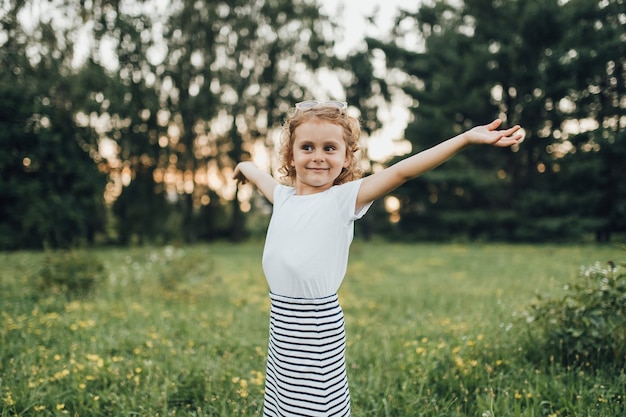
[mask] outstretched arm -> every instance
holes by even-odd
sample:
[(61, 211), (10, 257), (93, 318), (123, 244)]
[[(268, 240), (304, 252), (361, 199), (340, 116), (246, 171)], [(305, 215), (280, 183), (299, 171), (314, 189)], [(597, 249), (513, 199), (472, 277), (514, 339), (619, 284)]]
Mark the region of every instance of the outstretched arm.
[(270, 174), (260, 169), (251, 162), (247, 161), (238, 163), (233, 173), (233, 179), (244, 184), (249, 181), (273, 204), (273, 193), (275, 188), (278, 183)]
[(405, 159), (381, 171), (364, 178), (358, 194), (356, 206), (358, 208), (385, 195), (405, 182), (418, 176), (440, 165), (466, 147), (473, 144), (485, 144), (502, 147), (508, 147), (518, 143), (522, 138), (522, 134), (518, 132), (521, 126), (517, 126), (504, 130), (497, 130), (502, 122), (499, 118), (487, 125), (478, 126), (426, 150)]

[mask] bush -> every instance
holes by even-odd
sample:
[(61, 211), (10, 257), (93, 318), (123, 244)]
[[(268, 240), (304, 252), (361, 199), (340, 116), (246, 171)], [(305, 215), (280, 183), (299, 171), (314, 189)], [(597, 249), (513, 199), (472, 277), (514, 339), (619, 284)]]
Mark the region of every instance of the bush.
[(83, 251), (73, 250), (65, 251), (53, 251), (47, 252), (43, 266), (36, 277), (36, 287), (42, 291), (65, 295), (69, 298), (84, 297), (93, 291), (97, 283), (103, 279), (105, 270), (103, 263), (94, 257)]
[(198, 281), (204, 281), (207, 275), (213, 271), (214, 267), (212, 260), (207, 258), (207, 254), (181, 249), (177, 249), (172, 246), (166, 246), (162, 253), (154, 252), (151, 255), (149, 260), (158, 266), (157, 272), (160, 284), (163, 289), (170, 292), (185, 292), (189, 293), (194, 291), (194, 283)]
[(619, 266), (610, 261), (605, 268), (599, 264), (581, 268), (578, 280), (572, 285), (565, 285), (565, 296), (558, 299), (544, 299), (538, 295), (526, 313), (526, 318), (529, 325), (529, 353), (561, 362), (565, 365), (585, 365), (597, 368), (603, 366), (624, 366), (626, 359), (626, 276), (623, 265)]

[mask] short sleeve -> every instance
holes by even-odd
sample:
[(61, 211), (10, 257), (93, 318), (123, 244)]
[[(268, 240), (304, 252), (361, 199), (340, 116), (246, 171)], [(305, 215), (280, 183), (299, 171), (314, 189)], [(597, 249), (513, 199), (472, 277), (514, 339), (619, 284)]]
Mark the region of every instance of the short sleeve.
[(334, 187), (334, 189), (339, 207), (340, 212), (347, 221), (354, 221), (363, 217), (368, 210), (372, 203), (371, 202), (362, 207), (357, 212), (356, 207), (356, 203), (358, 195), (363, 179), (359, 179)]
[(287, 199), (289, 195), (293, 194), (293, 188), (282, 184), (278, 184), (274, 189), (273, 196), (273, 206), (277, 206), (283, 203)]

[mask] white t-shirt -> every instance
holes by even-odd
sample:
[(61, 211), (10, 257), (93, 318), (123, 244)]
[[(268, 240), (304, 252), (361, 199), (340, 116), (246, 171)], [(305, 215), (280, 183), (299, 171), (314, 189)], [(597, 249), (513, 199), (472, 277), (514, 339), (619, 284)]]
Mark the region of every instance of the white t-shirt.
[(274, 192), (274, 207), (267, 233), (262, 264), (271, 293), (296, 298), (320, 298), (335, 294), (342, 283), (347, 267), (349, 249), (354, 233), (354, 221), (362, 217), (370, 207), (371, 203), (355, 212), (356, 199), (362, 179), (329, 188), (321, 193), (297, 196), (293, 187), (278, 185)]

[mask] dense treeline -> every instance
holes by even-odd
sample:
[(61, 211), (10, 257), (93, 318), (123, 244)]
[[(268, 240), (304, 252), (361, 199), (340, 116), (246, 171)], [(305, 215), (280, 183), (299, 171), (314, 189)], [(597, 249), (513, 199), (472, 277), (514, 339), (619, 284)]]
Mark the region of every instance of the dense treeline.
[(252, 158), (268, 169), (275, 167), (274, 154), (283, 117), (293, 103), (305, 99), (346, 99), (360, 115), (366, 135), (379, 129), (378, 107), (398, 97), (409, 103), (411, 117), (405, 133), (415, 152), (498, 115), (525, 127), (526, 140), (517, 150), (469, 149), (439, 169), (401, 187), (394, 195), (398, 204), (377, 204), (378, 213), (362, 225), (368, 233), (401, 234), (410, 239), (486, 239), (516, 241), (569, 240), (591, 236), (605, 242), (626, 231), (626, 183), (623, 168), (626, 152), (626, 16), (623, 0), (510, 0), (434, 1), (419, 7), (418, 11), (399, 11), (396, 24), (387, 38), (371, 39), (345, 57), (336, 56), (332, 41), (350, 26), (323, 15), (315, 1), (291, 0), (192, 2), (123, 1), (33, 0), (5, 4), (0, 15), (0, 249), (57, 247), (96, 242), (129, 243), (208, 240), (223, 237), (240, 239), (266, 223), (267, 205), (249, 188), (236, 189), (229, 176), (236, 161)]
[[(461, 234), (474, 238), (525, 240), (577, 239), (586, 234), (595, 234), (598, 241), (608, 241), (612, 234), (626, 228), (626, 188), (623, 166), (626, 155), (626, 96), (626, 15), (623, 1), (555, 0), (505, 1), (466, 0), (458, 9), (443, 1), (421, 7), (417, 13), (404, 13), (399, 16), (394, 42), (386, 44), (372, 40), (369, 48), (383, 48), (390, 68), (398, 68), (409, 77), (402, 87), (413, 100), (413, 119), (407, 129), (407, 136), (418, 150), (496, 116), (504, 117), (512, 124), (520, 123), (527, 131), (525, 142), (514, 153), (493, 149), (470, 149), (443, 169), (431, 172), (398, 193), (402, 201), (400, 225), (403, 231), (412, 230), (417, 237), (446, 238)], [(405, 47), (416, 34), (425, 41), (423, 51)]]

